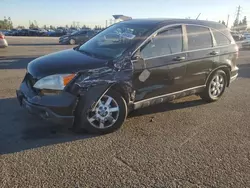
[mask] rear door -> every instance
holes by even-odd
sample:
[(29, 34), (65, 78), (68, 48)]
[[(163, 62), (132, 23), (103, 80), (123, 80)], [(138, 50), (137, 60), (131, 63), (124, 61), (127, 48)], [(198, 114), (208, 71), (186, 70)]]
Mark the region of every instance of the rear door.
[[(185, 75), (186, 67), (186, 54), (183, 50), (183, 42), (182, 25), (179, 26), (171, 27), (160, 31), (141, 48), (139, 52), (144, 61), (140, 61), (134, 62), (134, 75), (133, 84), (136, 90), (136, 101), (150, 98), (155, 97), (177, 91), (181, 90), (183, 87), (183, 80)], [(146, 69), (150, 73), (149, 77), (145, 80), (140, 80), (142, 71)]]
[(215, 57), (219, 55), (218, 51), (212, 47), (214, 46), (214, 41), (211, 33), (210, 28), (204, 26), (190, 25), (186, 25), (187, 43), (187, 58), (188, 62), (187, 65), (187, 69), (185, 77), (185, 87), (188, 88), (204, 85), (207, 77), (210, 72), (213, 68)]

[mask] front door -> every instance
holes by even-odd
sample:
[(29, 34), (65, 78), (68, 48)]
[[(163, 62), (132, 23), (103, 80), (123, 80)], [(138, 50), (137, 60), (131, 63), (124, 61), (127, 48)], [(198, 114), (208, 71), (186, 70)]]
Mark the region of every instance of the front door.
[(176, 26), (170, 28), (164, 29), (158, 32), (154, 37), (147, 41), (145, 45), (143, 45), (138, 54), (143, 58), (139, 60), (134, 62), (134, 72), (133, 85), (136, 91), (136, 102), (141, 100), (148, 99), (162, 95), (182, 90), (183, 86), (183, 80), (185, 75), (186, 69), (186, 54), (183, 50), (183, 43), (182, 26)]

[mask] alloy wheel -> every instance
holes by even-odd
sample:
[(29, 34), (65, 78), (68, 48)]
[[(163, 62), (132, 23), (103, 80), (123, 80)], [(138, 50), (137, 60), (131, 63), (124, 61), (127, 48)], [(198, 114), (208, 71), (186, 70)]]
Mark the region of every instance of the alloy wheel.
[(90, 124), (96, 128), (101, 129), (105, 129), (110, 127), (114, 125), (116, 122), (119, 116), (119, 108), (118, 104), (115, 100), (115, 99), (110, 96), (106, 95), (104, 95), (98, 103), (95, 108), (90, 111), (87, 115), (87, 119)]
[(209, 88), (209, 92), (210, 96), (215, 98), (220, 96), (222, 93), (224, 89), (225, 83), (225, 81), (223, 75), (216, 74), (211, 81), (210, 84)]
[(74, 39), (70, 39), (70, 43), (71, 45), (75, 45), (75, 43), (76, 43)]

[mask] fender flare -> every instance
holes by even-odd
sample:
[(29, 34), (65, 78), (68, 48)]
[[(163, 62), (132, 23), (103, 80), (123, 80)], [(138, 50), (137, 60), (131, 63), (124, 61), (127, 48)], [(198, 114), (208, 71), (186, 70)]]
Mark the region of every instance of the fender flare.
[(213, 73), (218, 70), (222, 70), (226, 73), (227, 77), (227, 88), (229, 86), (230, 82), (230, 75), (231, 75), (230, 71), (230, 67), (227, 65), (222, 65), (218, 67), (217, 67), (210, 72), (207, 77), (205, 83), (206, 86), (208, 81), (208, 80)]

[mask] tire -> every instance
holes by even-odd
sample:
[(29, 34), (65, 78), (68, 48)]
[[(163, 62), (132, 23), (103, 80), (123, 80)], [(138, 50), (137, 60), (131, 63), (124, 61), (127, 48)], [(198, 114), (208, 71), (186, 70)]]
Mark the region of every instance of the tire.
[(76, 43), (75, 39), (70, 39), (69, 43), (72, 45), (75, 45)]
[(215, 72), (209, 77), (205, 90), (200, 95), (200, 96), (204, 101), (209, 102), (213, 102), (218, 100), (219, 99), (220, 99), (224, 92), (227, 85), (227, 78), (226, 74), (223, 70), (219, 70)]
[[(75, 125), (74, 130), (78, 132), (81, 132), (81, 127), (89, 133), (100, 134), (105, 134), (113, 132), (120, 128), (126, 119), (127, 115), (127, 106), (126, 102), (120, 93), (117, 92), (113, 90), (109, 90), (101, 99), (96, 108), (93, 112), (83, 112), (84, 104), (84, 100), (80, 100), (77, 107), (75, 120)], [(99, 111), (101, 107), (103, 107), (103, 111), (106, 104), (106, 103), (110, 97), (113, 99), (108, 108), (104, 113), (104, 114), (99, 115)], [(113, 111), (116, 107), (116, 104), (118, 108), (118, 112), (111, 112), (112, 116), (114, 116), (114, 119), (110, 118), (110, 113), (109, 110), (113, 109)], [(99, 116), (101, 118), (105, 118), (109, 119), (104, 122), (101, 127), (101, 121), (102, 120), (98, 121)], [(110, 119), (111, 119), (112, 123), (110, 123)], [(105, 117), (101, 116), (102, 115), (106, 116)]]

